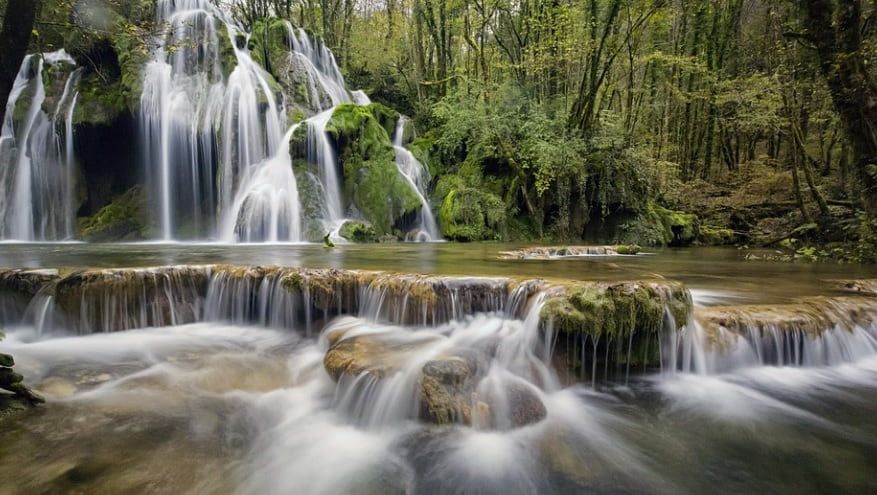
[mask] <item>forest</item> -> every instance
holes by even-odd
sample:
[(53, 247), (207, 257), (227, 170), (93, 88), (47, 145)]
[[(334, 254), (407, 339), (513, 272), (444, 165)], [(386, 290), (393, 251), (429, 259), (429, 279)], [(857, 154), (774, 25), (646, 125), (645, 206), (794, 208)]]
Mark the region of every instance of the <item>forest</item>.
[[(648, 0), (222, 0), (219, 5), (247, 32), (281, 18), (321, 39), (333, 53), (348, 86), (361, 89), (375, 101), (412, 118), (416, 134), (409, 146), (429, 167), (429, 199), (446, 238), (460, 240), (605, 240), (646, 245), (730, 244), (779, 248), (798, 258), (875, 259), (877, 193), (875, 86), (871, 59), (875, 54), (874, 5), (861, 1)], [(103, 80), (100, 44), (92, 40), (76, 54), (82, 38), (109, 37), (115, 49), (126, 44), (146, 53), (158, 27), (150, 16), (153, 2), (142, 0), (46, 0), (28, 3), (36, 10), (29, 50), (44, 52), (63, 47)], [(95, 25), (95, 6), (122, 16), (121, 28)], [(122, 64), (138, 55), (116, 53)], [(23, 2), (7, 1), (8, 10)]]

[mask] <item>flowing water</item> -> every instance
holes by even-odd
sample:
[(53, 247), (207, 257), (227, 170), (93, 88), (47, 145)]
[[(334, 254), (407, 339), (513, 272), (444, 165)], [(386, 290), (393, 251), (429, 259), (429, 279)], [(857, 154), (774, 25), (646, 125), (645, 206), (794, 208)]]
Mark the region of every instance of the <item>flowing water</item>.
[[(63, 86), (63, 93), (50, 115), (42, 108), (46, 98), (44, 70), (47, 66), (74, 65), (73, 60), (63, 51), (25, 57), (10, 94), (0, 137), (0, 238), (26, 241), (68, 239), (74, 236), (74, 215), (72, 204), (75, 184), (74, 169), (72, 119), (77, 97), (76, 87), (80, 71), (71, 70)], [(16, 120), (16, 111), (21, 103), (25, 105), (21, 118)]]
[[(1, 419), (0, 469), (10, 494), (52, 491), (222, 493), (874, 493), (877, 456), (877, 306), (866, 296), (847, 297), (832, 280), (876, 278), (877, 272), (867, 267), (743, 261), (735, 250), (697, 249), (660, 251), (646, 255), (519, 261), (500, 259), (508, 245), (438, 245), (341, 246), (331, 251), (308, 245), (0, 244), (0, 266), (61, 269), (62, 275), (78, 267), (185, 265), (189, 267), (101, 272), (102, 281), (72, 307), (49, 292), (37, 292), (27, 310), (42, 317), (8, 322), (0, 350), (16, 356), (16, 369), (50, 400), (45, 407)], [(562, 371), (562, 338), (540, 324), (539, 312), (550, 293), (498, 277), (594, 280), (675, 279), (687, 283), (695, 302), (695, 321), (676, 322), (666, 317), (661, 336), (662, 369), (628, 370), (606, 380), (571, 380)], [(422, 390), (434, 390), (426, 380), (468, 376), (472, 381), (453, 382), (477, 399), (466, 401), (456, 424), (437, 426), (424, 418)], [(436, 278), (335, 272), (334, 296), (326, 300), (325, 286), (289, 279), (283, 270), (210, 268), (205, 263), (322, 267), (432, 273)], [(802, 321), (825, 327), (807, 332), (786, 329), (789, 317), (770, 318), (801, 296), (823, 311)], [(353, 349), (360, 372), (336, 374), (336, 358)], [(0, 310), (10, 315), (17, 301), (0, 292)], [(46, 313), (52, 307), (74, 311), (75, 321)], [(442, 303), (422, 305), (428, 286)], [(734, 319), (716, 332), (710, 318)]]
[(400, 117), (392, 138), (395, 154), (395, 159), (398, 170), (416, 193), (422, 205), (418, 215), (418, 230), (415, 236), (416, 241), (426, 241), (441, 240), (441, 236), (430, 205), (427, 199), (428, 193), (429, 175), (425, 167), (408, 149), (404, 147), (405, 131), (407, 121), (406, 117)]

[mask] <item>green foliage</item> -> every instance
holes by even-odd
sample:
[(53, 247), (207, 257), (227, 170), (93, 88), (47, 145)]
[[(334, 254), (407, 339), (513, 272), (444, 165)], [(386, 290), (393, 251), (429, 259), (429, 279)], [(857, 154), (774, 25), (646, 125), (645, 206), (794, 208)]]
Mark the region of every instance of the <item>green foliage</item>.
[(360, 243), (366, 243), (377, 242), (378, 236), (373, 226), (367, 223), (356, 221), (346, 221), (339, 230), (339, 235), (343, 238), (351, 242)]
[(394, 151), (387, 131), (376, 116), (388, 117), (389, 111), (379, 104), (364, 106), (348, 104), (337, 106), (326, 128), (336, 146), (339, 159), (343, 169), (345, 197), (349, 198), (358, 211), (372, 224), (379, 235), (392, 233), (395, 228), (400, 228), (404, 218), (419, 209), (420, 203), (415, 191), (396, 169)]
[(446, 238), (459, 241), (497, 240), (502, 238), (504, 231), (506, 216), (505, 207), (501, 200), (493, 194), (469, 187), (463, 187), (458, 189), (451, 189), (444, 198), (438, 216), (440, 227)]

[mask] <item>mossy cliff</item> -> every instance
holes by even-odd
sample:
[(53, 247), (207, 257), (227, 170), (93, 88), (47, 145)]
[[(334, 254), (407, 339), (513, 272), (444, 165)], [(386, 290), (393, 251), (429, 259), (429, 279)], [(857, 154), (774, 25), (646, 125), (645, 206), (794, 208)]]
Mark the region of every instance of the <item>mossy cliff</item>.
[(344, 195), (358, 212), (373, 225), (378, 235), (393, 233), (404, 229), (406, 220), (413, 217), (420, 207), (420, 202), (415, 191), (401, 175), (395, 165), (395, 155), (389, 135), (379, 118), (391, 111), (379, 104), (364, 106), (345, 104), (337, 107), (326, 128), (336, 150), (344, 181)]

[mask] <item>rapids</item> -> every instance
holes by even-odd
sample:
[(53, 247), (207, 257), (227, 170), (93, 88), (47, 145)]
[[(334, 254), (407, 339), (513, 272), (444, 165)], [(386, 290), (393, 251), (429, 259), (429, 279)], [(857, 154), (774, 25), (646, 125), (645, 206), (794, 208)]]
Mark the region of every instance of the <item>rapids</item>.
[[(877, 456), (877, 301), (867, 291), (875, 274), (860, 267), (765, 264), (736, 261), (732, 250), (682, 250), (631, 256), (548, 259), (510, 263), (498, 254), (514, 246), (453, 246), (434, 244), (389, 246), (368, 250), (343, 245), (328, 255), (309, 246), (239, 249), (233, 246), (116, 245), (115, 256), (94, 245), (0, 245), (1, 264), (41, 269), (0, 272), (0, 311), (7, 336), (0, 349), (15, 356), (17, 371), (50, 401), (43, 407), (1, 418), (0, 469), (9, 494), (47, 491), (221, 493), (789, 493), (872, 493), (877, 487), (873, 474)], [(616, 337), (610, 355), (634, 365), (603, 362), (605, 340), (565, 335), (543, 309), (570, 282), (561, 279), (645, 280), (658, 285), (681, 279), (692, 289), (693, 317), (677, 323), (668, 312), (651, 341), (661, 365), (638, 365), (626, 337)], [(253, 265), (318, 266), (318, 260), (335, 268), (272, 268)], [(105, 268), (80, 271), (75, 266), (103, 264)], [(388, 273), (408, 268), (428, 275)], [(125, 265), (167, 265), (161, 268), (129, 268)], [(206, 265), (219, 260), (246, 266)]]

